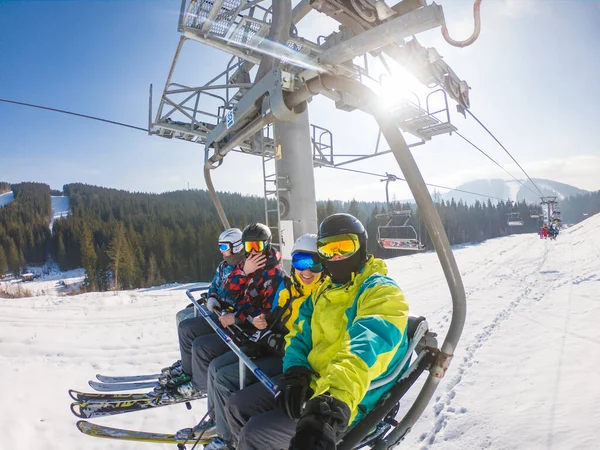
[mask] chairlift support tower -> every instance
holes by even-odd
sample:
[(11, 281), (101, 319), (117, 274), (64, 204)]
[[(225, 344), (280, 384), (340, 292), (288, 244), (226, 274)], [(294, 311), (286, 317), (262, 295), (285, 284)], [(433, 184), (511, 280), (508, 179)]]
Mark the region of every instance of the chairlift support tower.
[(554, 222), (561, 223), (560, 212), (558, 206), (557, 196), (548, 196), (544, 197), (541, 197), (541, 201), (540, 204), (546, 206), (545, 221), (549, 225)]
[[(441, 6), (421, 0), (401, 0), (390, 6), (383, 0), (302, 0), (292, 9), (290, 0), (182, 0), (178, 27), (181, 37), (154, 120), (152, 113), (152, 89), (150, 95), (149, 134), (184, 140), (203, 145), (205, 154), (205, 180), (223, 226), (230, 226), (212, 182), (211, 171), (219, 167), (228, 153), (234, 151), (262, 156), (264, 164), (276, 160), (274, 174), (264, 171), (265, 199), (270, 193), (278, 205), (275, 224), (268, 219), (270, 201), (265, 201), (268, 224), (279, 230), (283, 255), (289, 257), (286, 247), (302, 234), (316, 231), (316, 198), (311, 165), (333, 168), (390, 153), (394, 155), (411, 189), (443, 268), (452, 298), (453, 314), (447, 336), (428, 369), (429, 376), (413, 405), (391, 433), (375, 445), (376, 449), (390, 448), (400, 442), (424, 410), (449, 364), (463, 328), (466, 312), (464, 287), (441, 221), (409, 147), (422, 144), (437, 135), (452, 132), (457, 129), (451, 124), (447, 96), (456, 101), (460, 112), (469, 107), (469, 86), (452, 71), (435, 49), (422, 47), (414, 36), (440, 26), (446, 42), (458, 47), (472, 44), (479, 34), (479, 11), (481, 0), (474, 0), (475, 31), (469, 39), (459, 42), (450, 38)], [(332, 99), (338, 108), (347, 111), (358, 109), (374, 116), (390, 149), (379, 152), (379, 141), (373, 153), (334, 154), (332, 137), (329, 131), (308, 122), (308, 101), (318, 93)], [(395, 62), (408, 69), (425, 85), (438, 88), (446, 107), (437, 110), (426, 101), (423, 107), (417, 102), (400, 105), (394, 113), (384, 111), (373, 91), (363, 82), (377, 79), (369, 70), (368, 55)], [(195, 41), (229, 53), (231, 58), (224, 71), (202, 86), (186, 86), (172, 81), (176, 64), (183, 45), (188, 41)], [(313, 42), (299, 35), (295, 26), (314, 10), (327, 15), (340, 23), (339, 31), (330, 32), (323, 41)], [(350, 449), (360, 434), (358, 425), (345, 436), (338, 449)], [(400, 130), (415, 136), (419, 142), (407, 145)], [(259, 73), (251, 83), (251, 71), (257, 65)], [(268, 189), (268, 177), (274, 175), (274, 188)], [(272, 123), (274, 130), (272, 137), (268, 130)], [(360, 425), (371, 426), (365, 418)], [(380, 410), (394, 399), (388, 399)], [(380, 420), (370, 413), (371, 420)]]

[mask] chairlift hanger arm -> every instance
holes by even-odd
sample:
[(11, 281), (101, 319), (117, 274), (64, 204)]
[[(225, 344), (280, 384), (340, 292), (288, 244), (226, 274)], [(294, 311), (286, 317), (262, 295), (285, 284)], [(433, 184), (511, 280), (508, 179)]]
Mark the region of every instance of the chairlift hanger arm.
[(291, 108), (325, 89), (352, 93), (359, 108), (375, 117), (401, 168), (423, 217), (431, 239), (441, 263), (452, 296), (453, 310), (451, 324), (437, 359), (425, 384), (417, 399), (400, 424), (390, 436), (390, 439), (398, 438), (406, 433), (421, 415), (432, 396), (440, 380), (444, 375), (463, 329), (466, 315), (466, 298), (462, 279), (442, 223), (416, 163), (397, 126), (378, 102), (378, 98), (370, 89), (356, 81), (341, 77), (324, 75), (317, 79), (309, 81), (306, 86), (286, 96), (286, 105)]
[(481, 7), (481, 0), (475, 0), (473, 8), (474, 20), (474, 30), (472, 35), (468, 38), (464, 40), (460, 41), (455, 40), (450, 37), (445, 21), (443, 22), (442, 27), (442, 34), (447, 43), (453, 46), (458, 47), (464, 47), (468, 46), (472, 44), (476, 41), (479, 36), (481, 29), (480, 11)]

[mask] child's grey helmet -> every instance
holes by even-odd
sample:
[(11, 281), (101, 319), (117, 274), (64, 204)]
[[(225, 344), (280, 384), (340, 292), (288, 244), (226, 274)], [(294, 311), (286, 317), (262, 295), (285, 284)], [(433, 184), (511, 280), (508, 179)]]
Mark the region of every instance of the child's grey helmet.
[(222, 232), (219, 237), (219, 243), (223, 242), (231, 244), (232, 253), (237, 254), (243, 251), (242, 232), (239, 228), (231, 228)]

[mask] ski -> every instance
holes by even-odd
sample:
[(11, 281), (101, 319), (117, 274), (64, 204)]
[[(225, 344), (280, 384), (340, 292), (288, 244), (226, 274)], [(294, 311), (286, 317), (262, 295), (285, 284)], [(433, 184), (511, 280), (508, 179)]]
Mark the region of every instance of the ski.
[[(177, 404), (182, 403), (188, 403), (192, 400), (195, 400), (206, 397), (204, 396), (191, 399), (184, 398), (175, 400), (164, 401), (159, 398), (153, 398), (126, 400), (119, 401), (114, 399), (106, 401), (98, 400), (79, 402), (74, 402), (69, 406), (74, 415), (80, 418), (87, 419), (91, 418), (109, 416), (138, 411)], [(191, 408), (191, 404), (187, 407)]]
[(97, 374), (96, 377), (100, 382), (107, 383), (125, 383), (156, 380), (163, 374), (158, 374), (141, 375), (127, 376), (108, 376), (100, 374)]
[(70, 409), (76, 417), (83, 418), (89, 418), (109, 416), (148, 409), (156, 407), (155, 400), (125, 400), (118, 402), (112, 401), (74, 402), (70, 405)]
[(85, 402), (87, 401), (91, 402), (95, 401), (116, 402), (131, 400), (137, 400), (152, 399), (156, 397), (156, 395), (151, 395), (148, 393), (125, 393), (121, 394), (109, 393), (88, 393), (70, 389), (69, 394), (72, 399), (78, 402)]
[(115, 382), (113, 383), (104, 383), (91, 380), (88, 383), (94, 390), (102, 392), (110, 392), (127, 390), (146, 389), (150, 388), (151, 389), (158, 386), (158, 381), (144, 381), (125, 383), (126, 382), (120, 383)]
[[(195, 439), (188, 439), (191, 432), (191, 428), (183, 429), (174, 434), (167, 434), (136, 431), (115, 428), (94, 424), (81, 419), (76, 425), (80, 432), (89, 436), (119, 440), (140, 442), (174, 444), (196, 443)], [(212, 439), (200, 439), (197, 444), (204, 445), (209, 443)]]

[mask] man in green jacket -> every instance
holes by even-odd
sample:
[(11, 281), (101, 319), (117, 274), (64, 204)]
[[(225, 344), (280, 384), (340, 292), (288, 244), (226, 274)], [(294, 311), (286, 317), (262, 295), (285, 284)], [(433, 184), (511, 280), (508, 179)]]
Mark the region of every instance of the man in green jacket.
[[(399, 287), (387, 274), (387, 267), (383, 261), (366, 253), (367, 233), (360, 221), (350, 214), (333, 214), (320, 224), (317, 245), (319, 255), (331, 279), (324, 283), (302, 304), (298, 316), (286, 338), (287, 343), (283, 364), (284, 373), (279, 383), (280, 394), (275, 401), (280, 411), (272, 411), (250, 419), (238, 436), (237, 450), (259, 449), (263, 450), (287, 448), (294, 450), (333, 450), (341, 436), (371, 410), (400, 376), (389, 377), (407, 352), (407, 339), (408, 305)], [(236, 400), (234, 395), (229, 402), (234, 405)]]

